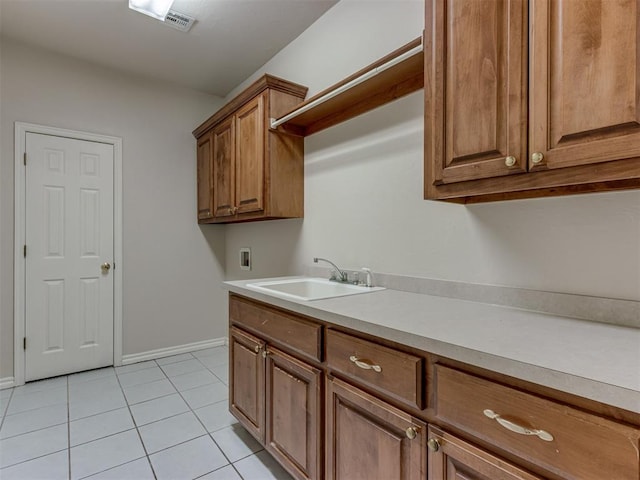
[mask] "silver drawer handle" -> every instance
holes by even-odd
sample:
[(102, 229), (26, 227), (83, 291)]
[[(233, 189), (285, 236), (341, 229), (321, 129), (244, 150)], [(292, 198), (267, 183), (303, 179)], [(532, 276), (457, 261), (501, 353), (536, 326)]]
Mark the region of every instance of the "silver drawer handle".
[(524, 435), (536, 436), (545, 441), (553, 441), (554, 437), (549, 433), (543, 430), (526, 428), (502, 417), (490, 409), (487, 409), (482, 413), (489, 418), (497, 421), (503, 427), (513, 432)]
[(353, 363), (360, 368), (367, 370), (373, 370), (378, 373), (382, 371), (382, 369), (379, 365), (373, 364), (368, 360), (362, 359), (362, 360), (357, 358), (357, 357), (352, 355), (349, 359)]

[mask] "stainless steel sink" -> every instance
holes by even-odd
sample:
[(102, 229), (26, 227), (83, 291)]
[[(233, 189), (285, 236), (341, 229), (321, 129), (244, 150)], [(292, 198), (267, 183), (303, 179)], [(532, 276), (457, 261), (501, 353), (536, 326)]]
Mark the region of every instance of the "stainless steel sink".
[(295, 279), (289, 279), (266, 281), (247, 284), (247, 287), (253, 288), (268, 293), (289, 298), (306, 301), (323, 299), (367, 293), (375, 291), (384, 290), (384, 287), (369, 287), (343, 283), (340, 283), (319, 278), (299, 278)]

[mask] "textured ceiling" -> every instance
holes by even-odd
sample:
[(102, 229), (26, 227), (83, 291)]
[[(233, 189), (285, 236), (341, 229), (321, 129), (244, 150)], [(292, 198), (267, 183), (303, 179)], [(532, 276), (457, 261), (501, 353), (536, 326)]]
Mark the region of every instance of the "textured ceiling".
[(158, 79), (223, 97), (296, 37), (339, 0), (175, 0), (172, 9), (196, 18), (197, 22), (188, 33), (181, 32), (128, 8), (128, 0), (0, 0), (0, 32), (2, 36), (84, 60), (135, 74)]

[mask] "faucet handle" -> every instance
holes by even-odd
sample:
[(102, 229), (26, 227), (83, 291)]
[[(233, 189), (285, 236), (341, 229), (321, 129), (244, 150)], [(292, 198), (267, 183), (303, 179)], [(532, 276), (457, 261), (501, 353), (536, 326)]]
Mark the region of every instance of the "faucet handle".
[(373, 287), (373, 274), (370, 268), (366, 267), (362, 267), (361, 270), (365, 272), (366, 274), (365, 286), (368, 287)]

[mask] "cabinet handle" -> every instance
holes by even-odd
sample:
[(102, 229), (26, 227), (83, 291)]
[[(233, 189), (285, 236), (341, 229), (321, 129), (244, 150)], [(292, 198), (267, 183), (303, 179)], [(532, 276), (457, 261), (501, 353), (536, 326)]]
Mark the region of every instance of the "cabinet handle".
[(543, 153), (539, 152), (534, 152), (531, 156), (531, 160), (534, 165), (540, 164), (543, 161), (544, 157)]
[(382, 368), (378, 365), (371, 363), (371, 361), (363, 359), (359, 359), (353, 355), (348, 359), (352, 362), (357, 366), (362, 369), (369, 370), (373, 370), (379, 373), (382, 371)]
[(430, 438), (429, 440), (428, 438), (427, 444), (428, 448), (433, 452), (437, 452), (440, 448), (440, 444), (438, 440), (434, 438)]
[(254, 348), (255, 353), (259, 353), (261, 349), (261, 346), (260, 345), (256, 345)]
[(507, 156), (505, 159), (505, 165), (508, 167), (513, 167), (516, 163), (516, 158), (513, 156)]
[(411, 426), (412, 427), (408, 427), (405, 431), (406, 437), (411, 440), (415, 439), (417, 435), (419, 430), (417, 427)]
[(500, 415), (489, 409), (485, 409), (483, 413), (487, 417), (495, 420), (503, 427), (515, 433), (523, 435), (536, 436), (542, 440), (552, 442), (555, 438), (549, 433), (543, 430), (535, 429), (531, 429), (517, 424), (500, 416)]
[(264, 351), (263, 349), (262, 356), (265, 360), (266, 359), (270, 352), (269, 353), (267, 349), (265, 349)]

